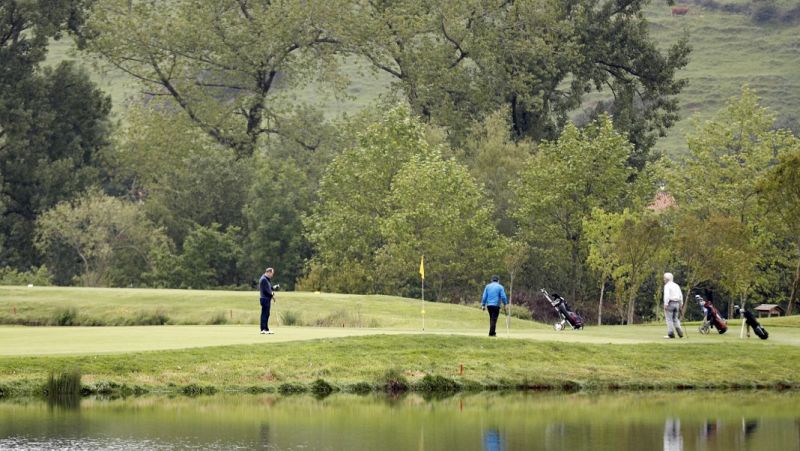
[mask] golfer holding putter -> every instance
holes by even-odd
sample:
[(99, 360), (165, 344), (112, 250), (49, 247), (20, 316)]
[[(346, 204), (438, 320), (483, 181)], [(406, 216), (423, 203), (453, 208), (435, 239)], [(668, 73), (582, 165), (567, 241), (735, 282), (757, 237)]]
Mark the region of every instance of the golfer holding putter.
[(481, 309), (487, 309), (489, 313), (490, 323), (489, 336), (492, 337), (496, 336), (496, 325), (500, 310), (501, 301), (507, 310), (508, 308), (508, 300), (504, 288), (499, 282), (499, 276), (493, 275), (490, 283), (486, 285), (482, 296)]
[(268, 322), (271, 304), (274, 298), (273, 286), (271, 280), (274, 274), (274, 268), (267, 268), (261, 277), (259, 282), (260, 292), (260, 303), (261, 307), (260, 326), (261, 334), (273, 334), (275, 333), (268, 328)]

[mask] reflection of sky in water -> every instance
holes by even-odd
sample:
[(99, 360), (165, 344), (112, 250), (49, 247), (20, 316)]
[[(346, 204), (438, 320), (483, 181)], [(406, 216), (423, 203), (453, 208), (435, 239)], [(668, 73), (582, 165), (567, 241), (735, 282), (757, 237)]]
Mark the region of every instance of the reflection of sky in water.
[(658, 393), (542, 395), (519, 394), (501, 395), (491, 393), (466, 395), (430, 401), (415, 395), (391, 399), (370, 396), (338, 395), (321, 400), (305, 397), (283, 397), (268, 395), (217, 396), (193, 398), (142, 397), (125, 400), (82, 399), (78, 407), (59, 407), (36, 401), (0, 402), (0, 449), (84, 449), (89, 450), (194, 449), (367, 450), (456, 450), (495, 451), (539, 449), (563, 451), (626, 451), (653, 450), (676, 451), (732, 451), (741, 450), (800, 451), (800, 394), (787, 393), (711, 394), (662, 394)]

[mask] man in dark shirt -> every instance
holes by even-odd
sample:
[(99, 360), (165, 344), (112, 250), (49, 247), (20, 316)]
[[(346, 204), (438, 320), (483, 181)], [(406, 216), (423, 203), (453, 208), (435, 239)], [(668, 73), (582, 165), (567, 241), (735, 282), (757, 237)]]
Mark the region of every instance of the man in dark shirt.
[(267, 268), (261, 277), (259, 282), (260, 292), (260, 299), (261, 309), (260, 326), (261, 334), (273, 334), (273, 331), (269, 330), (268, 323), (270, 312), (271, 303), (273, 300), (274, 295), (271, 280), (274, 274), (274, 268)]

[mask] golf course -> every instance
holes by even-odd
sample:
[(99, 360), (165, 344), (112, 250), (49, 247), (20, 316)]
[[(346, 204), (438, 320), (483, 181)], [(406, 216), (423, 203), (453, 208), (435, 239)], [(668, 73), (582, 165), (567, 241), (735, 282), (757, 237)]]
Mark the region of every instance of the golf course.
[(34, 287), (1, 287), (0, 296), (0, 397), (41, 395), (49, 376), (78, 373), (83, 393), (172, 393), (263, 392), (398, 391), (443, 392), (486, 390), (585, 390), (800, 389), (800, 331), (797, 317), (763, 318), (762, 323), (770, 333), (769, 340), (739, 339), (740, 322), (731, 319), (727, 334), (699, 335), (696, 322), (685, 324), (688, 338), (664, 341), (664, 325), (659, 323), (624, 326), (591, 326), (579, 331), (555, 331), (552, 326), (511, 317), (507, 328), (503, 318), (498, 338), (486, 337), (487, 315), (474, 306), (425, 303), (425, 331), (422, 327), (421, 300), (394, 297), (291, 292), (277, 294), (270, 322), (275, 335), (258, 334), (258, 303), (254, 292)]

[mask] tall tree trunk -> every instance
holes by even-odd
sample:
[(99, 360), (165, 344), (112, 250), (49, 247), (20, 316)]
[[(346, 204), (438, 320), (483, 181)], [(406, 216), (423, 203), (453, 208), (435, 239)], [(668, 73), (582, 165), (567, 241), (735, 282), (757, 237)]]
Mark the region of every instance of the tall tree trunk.
[(599, 302), (598, 309), (598, 314), (597, 323), (598, 325), (602, 325), (602, 310), (603, 308), (604, 290), (607, 278), (603, 278), (603, 280), (601, 283), (601, 289)]
[(635, 307), (635, 296), (634, 294), (629, 301), (628, 310), (628, 314), (627, 323), (628, 325), (632, 325), (633, 323)]

